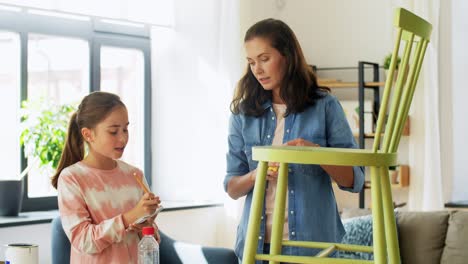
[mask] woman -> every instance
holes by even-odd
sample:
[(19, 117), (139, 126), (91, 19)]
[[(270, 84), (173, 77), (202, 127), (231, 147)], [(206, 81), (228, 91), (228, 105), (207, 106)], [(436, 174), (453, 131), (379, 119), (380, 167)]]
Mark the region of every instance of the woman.
[[(306, 62), (301, 48), (293, 32), (284, 22), (273, 19), (267, 19), (254, 24), (246, 33), (244, 41), (248, 64), (246, 74), (240, 79), (231, 104), (231, 115), (228, 134), (227, 172), (224, 182), (225, 191), (234, 199), (246, 196), (244, 210), (238, 229), (235, 250), (238, 257), (242, 259), (256, 173), (257, 162), (252, 160), (252, 146), (277, 145), (353, 148), (356, 144), (343, 111), (337, 99), (329, 93), (328, 88), (318, 86), (316, 77)], [(289, 168), (288, 195), (286, 206), (283, 239), (294, 240), (340, 242), (345, 233), (338, 213), (332, 187), (332, 179), (343, 189), (358, 193), (364, 185), (364, 172), (362, 167), (303, 165), (292, 164)], [(277, 164), (269, 164), (265, 204), (263, 211), (257, 252), (269, 252), (273, 207), (277, 176)], [(318, 251), (314, 249), (283, 247), (283, 254), (312, 255)]]

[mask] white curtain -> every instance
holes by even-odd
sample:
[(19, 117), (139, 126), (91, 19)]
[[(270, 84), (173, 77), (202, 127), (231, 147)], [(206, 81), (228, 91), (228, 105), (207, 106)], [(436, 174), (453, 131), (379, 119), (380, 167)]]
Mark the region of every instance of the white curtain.
[(238, 1), (226, 0), (205, 0), (201, 1), (183, 0), (174, 0), (174, 28), (154, 28), (152, 34), (153, 96), (153, 181), (155, 192), (164, 200), (219, 200), (225, 196), (222, 184), (225, 173), (225, 158), (227, 147), (227, 132), (230, 102), (234, 86), (240, 75), (240, 63), (239, 10)]
[(440, 114), (439, 99), (439, 64), (438, 60), (439, 52), (439, 32), (440, 4), (439, 0), (407, 0), (405, 1), (396, 1), (395, 7), (401, 6), (428, 20), (433, 26), (431, 41), (427, 49), (422, 70), (420, 75), (417, 89), (414, 96), (412, 108), (410, 113), (411, 117), (411, 135), (409, 139), (409, 160), (411, 171), (410, 187), (408, 199), (409, 210), (421, 210), (425, 211), (434, 210), (439, 210), (443, 208), (443, 192), (441, 168), (440, 144), (441, 140), (440, 135), (439, 112)]

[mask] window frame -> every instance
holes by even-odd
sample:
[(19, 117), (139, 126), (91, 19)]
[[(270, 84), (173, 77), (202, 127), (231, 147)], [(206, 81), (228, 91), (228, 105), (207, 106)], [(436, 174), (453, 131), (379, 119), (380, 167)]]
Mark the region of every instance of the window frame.
[[(151, 109), (152, 98), (151, 87), (151, 49), (150, 26), (142, 23), (140, 27), (118, 24), (111, 24), (101, 21), (106, 18), (79, 15), (90, 20), (80, 20), (28, 13), (29, 8), (23, 8), (19, 11), (0, 10), (0, 30), (8, 31), (19, 34), (20, 40), (20, 102), (28, 99), (28, 34), (42, 34), (52, 36), (76, 38), (87, 41), (89, 45), (89, 92), (100, 90), (100, 53), (102, 45), (123, 48), (130, 48), (142, 51), (144, 62), (144, 96), (143, 100), (144, 110), (144, 166), (143, 170), (147, 181), (151, 187), (152, 164), (151, 135), (152, 128)], [(35, 211), (52, 210), (58, 208), (56, 196), (28, 198), (28, 180), (26, 175), (24, 181), (24, 191), (22, 211)], [(21, 148), (20, 165), (22, 170), (27, 167), (27, 161), (24, 154), (25, 149)], [(65, 12), (58, 13), (71, 14)], [(112, 19), (117, 22), (120, 20)], [(36, 8), (29, 9), (36, 10)]]

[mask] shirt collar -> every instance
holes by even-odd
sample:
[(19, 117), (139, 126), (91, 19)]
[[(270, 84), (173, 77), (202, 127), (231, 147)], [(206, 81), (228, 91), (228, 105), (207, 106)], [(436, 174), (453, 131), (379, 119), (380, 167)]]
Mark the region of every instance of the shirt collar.
[(265, 110), (271, 107), (272, 107), (272, 101), (269, 99), (262, 104), (262, 108)]

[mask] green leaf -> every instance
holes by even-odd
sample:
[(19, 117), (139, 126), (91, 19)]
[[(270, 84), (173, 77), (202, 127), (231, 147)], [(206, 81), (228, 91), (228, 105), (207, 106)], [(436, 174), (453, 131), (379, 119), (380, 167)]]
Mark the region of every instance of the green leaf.
[(54, 169), (58, 166), (65, 142), (69, 120), (72, 113), (77, 108), (73, 105), (67, 104), (58, 105), (41, 99), (40, 100), (26, 101), (21, 102), (22, 107), (20, 112), (21, 116), (20, 135), (20, 144), (24, 147), (26, 156), (31, 157), (33, 156), (39, 158), (39, 166), (52, 166)]

